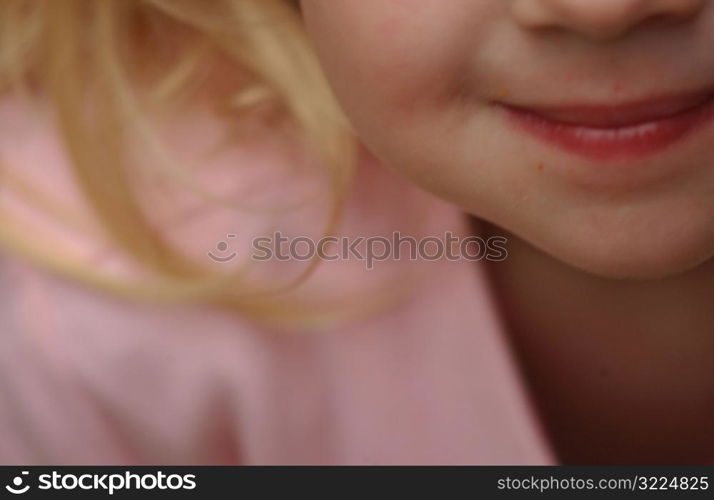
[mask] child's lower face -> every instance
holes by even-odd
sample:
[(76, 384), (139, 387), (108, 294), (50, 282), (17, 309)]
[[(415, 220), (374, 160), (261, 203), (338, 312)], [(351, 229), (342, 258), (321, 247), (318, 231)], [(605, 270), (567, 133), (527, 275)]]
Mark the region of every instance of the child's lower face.
[(382, 160), (422, 186), (468, 211), (514, 233), (564, 262), (604, 276), (649, 278), (680, 273), (714, 256), (714, 44), (714, 3), (701, 0), (365, 0), (302, 0), (306, 25), (331, 84), (362, 140)]

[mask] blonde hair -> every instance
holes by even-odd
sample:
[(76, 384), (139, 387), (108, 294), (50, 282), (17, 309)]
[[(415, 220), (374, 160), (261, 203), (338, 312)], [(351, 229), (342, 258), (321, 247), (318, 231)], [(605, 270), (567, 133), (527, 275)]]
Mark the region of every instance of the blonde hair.
[[(132, 189), (122, 141), (128, 123), (141, 123), (145, 104), (135, 90), (133, 75), (146, 75), (150, 89), (150, 104), (170, 103), (201, 72), (201, 62), (211, 55), (226, 59), (250, 74), (250, 83), (233, 90), (229, 100), (246, 114), (268, 102), (276, 102), (322, 159), (331, 194), (331, 208), (325, 220), (325, 235), (335, 230), (353, 169), (356, 148), (353, 135), (323, 76), (302, 25), (296, 1), (283, 0), (6, 0), (0, 3), (0, 86), (3, 91), (31, 92), (36, 84), (50, 97), (66, 148), (72, 161), (73, 174), (86, 200), (111, 237), (112, 243), (152, 272), (152, 280), (124, 280), (104, 275), (67, 256), (60, 257), (33, 246), (3, 218), (0, 222), (0, 242), (6, 250), (18, 253), (55, 272), (125, 295), (146, 300), (170, 302), (185, 301), (227, 305), (247, 318), (284, 325), (317, 325), (355, 312), (327, 311), (284, 294), (306, 280), (318, 263), (316, 258), (289, 288), (268, 293), (255, 293), (240, 284), (240, 272), (219, 274), (188, 259), (153, 230)], [(101, 107), (102, 113), (91, 113), (89, 102)]]

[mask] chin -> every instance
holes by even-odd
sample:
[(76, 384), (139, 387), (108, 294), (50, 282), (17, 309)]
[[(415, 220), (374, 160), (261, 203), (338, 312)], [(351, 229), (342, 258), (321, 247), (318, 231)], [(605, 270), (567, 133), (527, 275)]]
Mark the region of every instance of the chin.
[(714, 255), (714, 242), (711, 237), (706, 238), (701, 235), (685, 235), (680, 232), (673, 232), (669, 238), (637, 238), (632, 236), (636, 232), (622, 232), (618, 235), (599, 236), (599, 238), (575, 239), (554, 246), (550, 252), (547, 248), (542, 249), (552, 257), (581, 271), (606, 279), (647, 281), (667, 278), (685, 274), (709, 261)]

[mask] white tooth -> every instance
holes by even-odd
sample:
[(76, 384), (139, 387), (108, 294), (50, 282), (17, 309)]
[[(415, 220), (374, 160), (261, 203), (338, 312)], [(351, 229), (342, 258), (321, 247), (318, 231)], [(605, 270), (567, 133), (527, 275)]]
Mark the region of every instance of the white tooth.
[(630, 139), (636, 136), (637, 134), (637, 130), (632, 128), (627, 128), (622, 130), (618, 132), (618, 137), (622, 139)]
[(641, 137), (653, 132), (657, 130), (657, 125), (653, 123), (652, 124), (648, 124), (641, 127), (640, 131), (640, 135)]
[(580, 139), (585, 138), (585, 132), (584, 128), (580, 127), (576, 127), (574, 133), (575, 131), (575, 136)]
[(656, 130), (657, 124), (650, 123), (650, 124), (641, 125), (618, 129), (602, 129), (579, 126), (574, 129), (575, 136), (581, 139), (594, 141), (609, 140), (616, 140), (620, 139), (625, 140), (643, 137), (651, 133)]
[(642, 136), (641, 127), (632, 127), (623, 130), (621, 136), (624, 139), (630, 139), (640, 137)]

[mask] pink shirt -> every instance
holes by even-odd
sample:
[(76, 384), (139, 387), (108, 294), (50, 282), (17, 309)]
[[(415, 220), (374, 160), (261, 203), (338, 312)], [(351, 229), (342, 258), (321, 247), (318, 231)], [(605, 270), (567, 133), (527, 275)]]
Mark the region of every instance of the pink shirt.
[[(404, 270), (422, 276), (409, 299), (372, 316), (299, 333), (258, 326), (230, 312), (200, 305), (166, 306), (140, 304), (85, 287), (49, 273), (7, 253), (0, 262), (0, 464), (551, 464), (555, 461), (523, 386), (480, 263), (465, 261), (393, 261), (377, 263), (371, 272), (359, 261), (322, 262), (308, 288), (317, 296), (333, 297), (396, 280)], [(364, 157), (345, 214), (344, 233), (389, 236), (418, 218), (427, 234), (442, 236), (447, 231), (468, 235), (468, 220), (459, 210), (418, 189)], [(66, 159), (44, 111), (7, 101), (0, 106), (0, 157), (4, 164), (83, 213), (66, 168)], [(164, 202), (151, 197), (153, 214), (192, 214), (161, 225), (168, 237), (187, 243), (196, 256), (203, 256), (229, 233), (239, 233), (237, 246), (273, 227), (295, 234), (313, 234), (323, 208), (296, 209), (272, 218), (216, 209), (189, 196)], [(315, 162), (303, 150), (265, 138), (254, 147), (234, 148), (200, 161), (200, 176), (246, 203), (282, 199), (300, 183), (270, 169), (286, 156), (305, 166)], [(1, 185), (0, 209), (11, 213), (43, 243), (83, 255), (87, 262), (110, 271), (131, 272), (131, 265), (96, 242), (38, 212)], [(215, 137), (215, 125), (198, 111), (172, 127), (169, 144), (181, 150), (180, 158), (196, 158)], [(273, 194), (253, 200), (260, 185)]]

